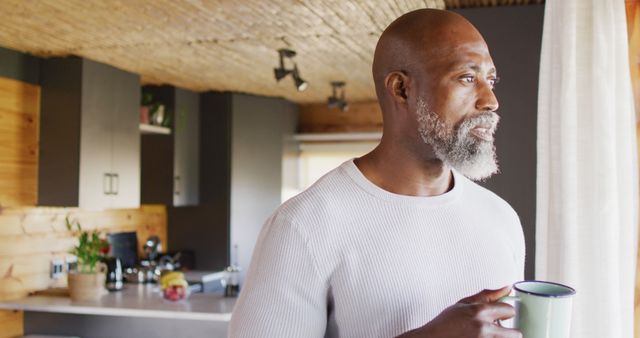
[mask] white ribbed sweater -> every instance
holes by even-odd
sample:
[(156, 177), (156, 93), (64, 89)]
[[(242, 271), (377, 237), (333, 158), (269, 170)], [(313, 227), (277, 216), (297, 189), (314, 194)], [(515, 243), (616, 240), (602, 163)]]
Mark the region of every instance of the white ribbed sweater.
[(229, 331), (229, 337), (392, 337), (425, 324), (450, 305), (485, 288), (500, 288), (523, 278), (525, 250), (522, 229), (517, 215), (507, 203), (491, 192), (454, 172), (454, 188), (445, 194), (433, 197), (402, 196), (388, 192), (368, 181), (351, 160), (327, 174), (307, 190), (283, 204), (266, 222), (256, 245), (245, 283), (233, 313)]

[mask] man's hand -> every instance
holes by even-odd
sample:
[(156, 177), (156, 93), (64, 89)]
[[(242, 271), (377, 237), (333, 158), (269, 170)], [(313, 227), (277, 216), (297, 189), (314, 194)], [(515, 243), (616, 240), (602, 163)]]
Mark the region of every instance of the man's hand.
[(511, 305), (496, 301), (510, 293), (510, 287), (505, 287), (497, 290), (484, 290), (472, 296), (463, 299), (443, 311), (431, 321), (422, 327), (405, 333), (397, 338), (522, 338), (522, 334), (518, 330), (500, 327), (494, 321), (509, 319), (515, 315), (515, 310)]

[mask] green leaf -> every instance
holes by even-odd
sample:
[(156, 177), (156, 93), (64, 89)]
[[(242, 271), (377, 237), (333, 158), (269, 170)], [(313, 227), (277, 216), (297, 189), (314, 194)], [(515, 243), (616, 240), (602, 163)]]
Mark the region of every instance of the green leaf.
[(76, 229), (78, 230), (74, 232), (78, 239), (78, 244), (70, 250), (70, 253), (76, 256), (78, 260), (78, 271), (88, 273), (95, 272), (97, 264), (103, 256), (102, 251), (104, 248), (108, 247), (108, 243), (105, 239), (101, 238), (101, 232), (95, 229), (90, 231), (82, 230), (80, 223), (76, 221), (71, 221), (68, 215), (65, 219), (67, 228), (71, 231), (75, 222)]

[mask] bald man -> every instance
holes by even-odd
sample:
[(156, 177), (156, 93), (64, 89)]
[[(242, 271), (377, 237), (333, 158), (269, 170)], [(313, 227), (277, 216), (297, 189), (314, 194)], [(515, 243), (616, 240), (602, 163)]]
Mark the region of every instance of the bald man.
[(259, 237), (244, 287), (232, 316), (229, 337), (469, 337), (522, 337), (517, 330), (500, 327), (496, 321), (514, 316), (513, 307), (496, 301), (510, 292), (509, 285), (523, 278), (525, 252), (523, 235), (518, 216), (505, 201), (472, 181), (485, 178), (498, 171), (492, 137), (498, 122), (498, 102), (492, 91), (498, 77), (485, 41), (477, 30), (464, 18), (451, 12), (425, 9), (405, 14), (392, 23), (380, 37), (374, 55), (373, 76), (384, 120), (383, 138), (376, 149), (362, 157), (346, 162), (326, 175), (304, 192), (283, 204), (267, 221)]

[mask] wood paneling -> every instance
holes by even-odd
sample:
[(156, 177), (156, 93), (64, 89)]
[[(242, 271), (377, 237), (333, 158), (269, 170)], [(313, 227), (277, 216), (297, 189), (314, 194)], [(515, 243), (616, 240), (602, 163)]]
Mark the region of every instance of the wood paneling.
[[(236, 91), (268, 96), (281, 96), (295, 102), (323, 102), (330, 93), (329, 81), (347, 80), (349, 97), (355, 101), (375, 99), (375, 93), (371, 73), (371, 64), (377, 39), (384, 28), (402, 14), (420, 8), (461, 8), (506, 5), (541, 4), (543, 0), (346, 0), (341, 1), (315, 0), (174, 1), (168, 0), (123, 2), (92, 0), (70, 0), (38, 1), (0, 0), (0, 13), (4, 14), (0, 27), (0, 45), (38, 55), (57, 56), (73, 54), (105, 63), (140, 74), (146, 83), (169, 84), (198, 91)], [(298, 51), (296, 58), (302, 77), (311, 84), (302, 94), (295, 90), (290, 77), (276, 83), (272, 69), (278, 62), (277, 49), (286, 47)]]
[[(445, 8), (444, 0), (396, 0), (293, 1), (233, 0), (189, 2), (165, 0), (149, 1), (128, 1), (125, 5), (97, 0), (66, 0), (25, 2), (20, 0), (0, 0), (0, 13), (4, 13), (0, 28), (0, 45), (42, 56), (76, 55), (115, 66), (142, 75), (144, 83), (169, 84), (197, 91), (211, 90), (245, 92), (268, 96), (282, 96), (294, 102), (322, 102), (330, 92), (329, 82), (347, 77), (350, 98), (356, 100), (372, 99), (375, 95), (371, 75), (371, 61), (378, 36), (387, 25), (403, 13), (424, 7)], [(302, 77), (311, 84), (305, 92), (296, 92), (291, 76), (276, 83), (272, 69), (278, 65), (278, 48), (293, 48), (299, 55), (295, 58)]]
[(0, 215), (0, 300), (18, 299), (38, 290), (66, 285), (66, 278), (55, 280), (49, 278), (49, 264), (52, 258), (64, 258), (69, 256), (68, 252), (76, 242), (76, 238), (66, 229), (64, 219), (68, 216), (79, 221), (84, 229), (98, 229), (104, 233), (126, 231), (136, 231), (140, 242), (138, 253), (142, 254), (142, 241), (152, 234), (158, 235), (166, 246), (167, 241), (166, 207), (159, 205), (146, 205), (138, 209), (128, 209), (101, 211), (84, 211), (73, 208), (4, 208)]
[(502, 6), (525, 5), (529, 5), (544, 4), (546, 0), (444, 0), (447, 9), (465, 8), (488, 7)]
[(35, 205), (37, 198), (38, 127), (39, 123), (40, 90), (38, 86), (10, 79), (0, 78), (0, 206), (4, 207), (11, 206), (20, 206)]
[[(0, 297), (0, 301), (21, 298), (33, 292), (53, 287), (65, 287), (67, 282), (65, 277), (54, 280), (49, 277), (50, 269), (50, 261), (54, 258), (66, 258), (71, 247), (76, 244), (77, 239), (66, 229), (64, 218), (68, 216), (79, 221), (84, 229), (98, 229), (103, 232), (136, 231), (141, 242), (152, 234), (158, 235), (166, 246), (167, 240), (166, 207), (162, 205), (146, 205), (136, 209), (126, 209), (99, 211), (87, 211), (75, 208), (33, 207), (37, 199), (37, 186), (40, 89), (36, 86), (9, 79), (0, 78)], [(0, 338), (21, 336), (23, 332), (23, 312), (0, 311)], [(140, 255), (142, 250), (140, 245), (138, 249)]]
[(325, 103), (304, 105), (300, 106), (300, 128), (299, 132), (304, 133), (343, 132), (377, 132), (382, 131), (382, 114), (379, 105), (377, 101), (369, 101), (365, 102), (351, 103), (347, 112), (343, 112), (338, 109), (329, 109)]
[[(22, 298), (33, 292), (50, 288), (66, 286), (66, 276), (54, 280), (49, 277), (51, 259), (57, 258), (64, 259), (77, 240), (66, 228), (64, 220), (66, 216), (77, 219), (85, 229), (98, 229), (104, 233), (126, 231), (136, 231), (140, 242), (138, 247), (139, 255), (142, 255), (142, 241), (152, 234), (159, 235), (166, 249), (167, 240), (166, 209), (165, 205), (145, 205), (138, 209), (127, 209), (100, 211), (84, 211), (74, 208), (21, 207), (5, 208), (0, 211), (0, 301)], [(18, 336), (22, 335), (22, 312), (0, 312), (0, 338)]]
[(23, 311), (8, 311), (0, 310), (0, 338), (9, 338), (20, 337), (24, 334), (23, 329)]

